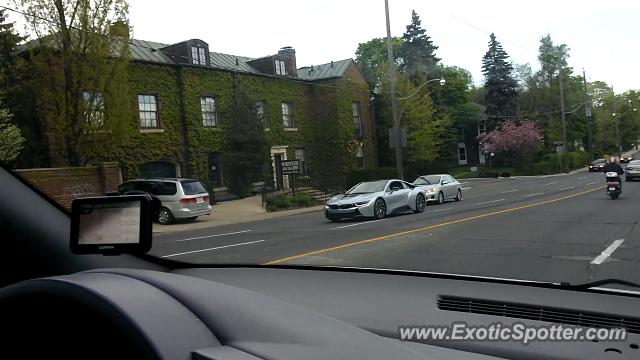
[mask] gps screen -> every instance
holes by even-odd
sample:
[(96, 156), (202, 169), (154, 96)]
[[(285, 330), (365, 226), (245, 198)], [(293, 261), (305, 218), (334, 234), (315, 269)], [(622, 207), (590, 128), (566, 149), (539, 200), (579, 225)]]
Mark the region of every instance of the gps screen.
[(87, 203), (81, 204), (80, 209), (78, 236), (78, 245), (84, 245), (128, 244), (138, 243), (140, 239), (141, 202), (137, 201), (124, 201), (122, 202), (98, 203)]

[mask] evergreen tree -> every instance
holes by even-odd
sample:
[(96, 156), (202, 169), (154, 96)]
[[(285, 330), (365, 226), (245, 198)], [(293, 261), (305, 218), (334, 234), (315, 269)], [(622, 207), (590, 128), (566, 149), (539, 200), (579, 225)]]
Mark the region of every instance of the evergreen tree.
[(258, 116), (255, 103), (240, 86), (236, 86), (235, 94), (230, 107), (230, 122), (226, 125), (225, 154), (223, 160), (223, 168), (226, 169), (225, 173), (230, 191), (239, 196), (245, 196), (249, 194), (253, 183), (263, 178), (268, 156), (268, 146), (264, 130), (264, 126)]
[(421, 21), (419, 15), (414, 11), (412, 11), (412, 21), (406, 28), (406, 30), (402, 37), (403, 42), (399, 52), (401, 60), (401, 66), (400, 70), (408, 76), (413, 81), (421, 77), (433, 78), (437, 78), (438, 69), (437, 64), (441, 59), (436, 56), (435, 52), (438, 48), (427, 34), (425, 29), (421, 25)]
[(489, 49), (483, 58), (483, 62), (482, 71), (485, 77), (485, 104), (489, 127), (494, 127), (498, 123), (506, 120), (510, 116), (515, 116), (518, 83), (512, 75), (513, 67), (508, 61), (509, 56), (496, 39), (493, 33), (490, 36)]
[(0, 8), (0, 92), (3, 96), (11, 87), (15, 86), (18, 61), (17, 50), (18, 44), (25, 39), (15, 32), (14, 23), (8, 22), (6, 10)]

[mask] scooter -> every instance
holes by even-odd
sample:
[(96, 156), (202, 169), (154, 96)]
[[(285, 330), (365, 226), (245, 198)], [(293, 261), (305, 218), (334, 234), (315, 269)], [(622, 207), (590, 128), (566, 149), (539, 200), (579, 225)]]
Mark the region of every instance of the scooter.
[(617, 199), (622, 192), (621, 187), (621, 179), (620, 175), (616, 172), (608, 172), (605, 174), (607, 183), (607, 195), (613, 200)]

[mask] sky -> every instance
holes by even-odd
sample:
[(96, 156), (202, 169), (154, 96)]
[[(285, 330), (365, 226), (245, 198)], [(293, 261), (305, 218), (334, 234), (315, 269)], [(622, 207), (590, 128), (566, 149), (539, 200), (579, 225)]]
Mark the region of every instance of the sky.
[[(482, 83), (481, 60), (486, 51), (490, 33), (494, 32), (513, 62), (520, 64), (529, 63), (534, 70), (538, 69), (537, 52), (540, 38), (549, 32), (555, 43), (566, 43), (571, 50), (569, 64), (577, 74), (585, 70), (589, 81), (600, 80), (612, 85), (616, 93), (632, 89), (640, 89), (640, 73), (638, 69), (640, 54), (640, 0), (581, 1), (555, 0), (517, 1), (495, 0), (474, 1), (466, 0), (427, 1), (423, 0), (389, 0), (392, 36), (401, 36), (410, 20), (412, 8), (418, 13), (428, 34), (439, 48), (437, 54), (444, 64), (457, 66), (470, 71), (476, 84)], [(173, 43), (194, 38), (202, 39), (209, 44), (211, 51), (251, 57), (259, 57), (276, 53), (282, 46), (293, 46), (296, 50), (298, 67), (354, 57), (358, 44), (376, 37), (386, 37), (384, 0), (280, 0), (276, 1), (216, 0), (130, 0), (130, 20), (135, 38), (166, 43)]]

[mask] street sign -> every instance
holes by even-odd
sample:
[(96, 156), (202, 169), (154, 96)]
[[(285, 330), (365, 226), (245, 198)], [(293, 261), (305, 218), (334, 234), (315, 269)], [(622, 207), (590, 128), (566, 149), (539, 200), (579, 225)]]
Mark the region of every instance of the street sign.
[(281, 160), (280, 164), (281, 164), (282, 175), (296, 175), (301, 173), (300, 165), (300, 161), (298, 160)]
[[(390, 148), (395, 148), (396, 141), (397, 137), (397, 133), (395, 128), (391, 128), (388, 130), (389, 142)], [(406, 148), (407, 146), (407, 129), (405, 128), (400, 128), (401, 144), (402, 147)]]

